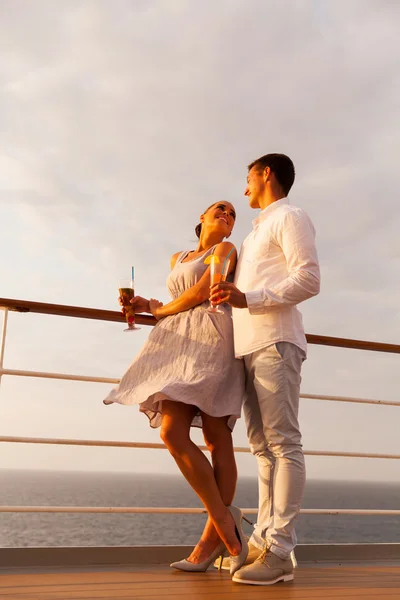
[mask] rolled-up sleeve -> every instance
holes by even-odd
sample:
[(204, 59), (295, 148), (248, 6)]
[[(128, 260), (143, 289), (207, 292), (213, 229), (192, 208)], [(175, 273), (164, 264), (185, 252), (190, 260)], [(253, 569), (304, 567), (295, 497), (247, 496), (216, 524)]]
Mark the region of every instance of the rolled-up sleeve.
[(280, 247), (286, 260), (287, 270), (287, 276), (280, 281), (260, 289), (250, 291), (245, 294), (250, 314), (261, 314), (274, 308), (296, 305), (309, 298), (318, 294), (320, 290), (320, 273), (318, 257), (315, 242), (315, 230), (311, 221), (306, 213), (302, 209), (288, 213), (276, 236), (276, 242)]

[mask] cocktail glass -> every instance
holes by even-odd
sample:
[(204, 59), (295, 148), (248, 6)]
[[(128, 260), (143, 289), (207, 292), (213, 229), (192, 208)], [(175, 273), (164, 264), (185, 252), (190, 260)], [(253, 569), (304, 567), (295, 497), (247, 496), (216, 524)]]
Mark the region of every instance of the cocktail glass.
[[(211, 286), (217, 283), (225, 281), (227, 277), (229, 271), (230, 259), (225, 259), (224, 263), (220, 260), (218, 256), (212, 255), (209, 257), (210, 271), (210, 282)], [(224, 314), (224, 311), (217, 305), (215, 305), (210, 302), (210, 306), (207, 310), (212, 313)]]
[(128, 328), (124, 329), (125, 332), (131, 331), (135, 331), (140, 330), (140, 327), (137, 327), (135, 323), (135, 316), (134, 309), (130, 301), (134, 296), (134, 279), (124, 279), (119, 281), (119, 294), (125, 310), (125, 316)]

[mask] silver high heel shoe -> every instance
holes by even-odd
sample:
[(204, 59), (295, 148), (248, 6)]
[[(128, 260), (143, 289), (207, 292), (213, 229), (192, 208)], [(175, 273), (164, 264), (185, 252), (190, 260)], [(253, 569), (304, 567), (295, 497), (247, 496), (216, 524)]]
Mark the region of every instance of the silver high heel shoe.
[(232, 575), (238, 570), (242, 567), (246, 560), (248, 553), (248, 544), (247, 539), (243, 531), (241, 526), (241, 522), (243, 517), (242, 513), (240, 509), (234, 506), (229, 506), (228, 508), (234, 520), (235, 524), (236, 534), (241, 543), (242, 547), (241, 552), (236, 556), (230, 556), (230, 574)]
[(170, 564), (169, 566), (182, 571), (191, 572), (205, 572), (212, 563), (220, 556), (220, 565), (219, 570), (220, 570), (222, 563), (223, 558), (226, 551), (225, 543), (221, 542), (216, 548), (210, 556), (200, 563), (193, 563), (185, 559)]

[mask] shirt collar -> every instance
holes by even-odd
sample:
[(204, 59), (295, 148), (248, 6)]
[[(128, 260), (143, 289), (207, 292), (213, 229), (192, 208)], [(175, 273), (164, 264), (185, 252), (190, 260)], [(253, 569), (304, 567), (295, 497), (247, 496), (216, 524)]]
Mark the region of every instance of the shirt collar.
[(254, 219), (252, 223), (254, 229), (272, 213), (276, 209), (280, 206), (285, 204), (289, 204), (289, 197), (285, 197), (273, 202), (259, 213), (259, 215)]

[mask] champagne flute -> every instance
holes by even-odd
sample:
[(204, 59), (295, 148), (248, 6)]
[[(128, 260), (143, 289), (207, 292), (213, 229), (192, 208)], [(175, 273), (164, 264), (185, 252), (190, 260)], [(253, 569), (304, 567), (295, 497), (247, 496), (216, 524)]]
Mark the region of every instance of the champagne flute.
[[(206, 264), (210, 264), (210, 282), (211, 286), (222, 281), (222, 282), (226, 280), (229, 271), (230, 261), (229, 259), (225, 259), (224, 263), (221, 262), (218, 256), (212, 255), (209, 256)], [(224, 311), (220, 309), (218, 305), (215, 305), (210, 302), (210, 306), (207, 308), (208, 312), (215, 313), (224, 314)]]
[(123, 279), (119, 281), (119, 294), (122, 301), (125, 312), (125, 316), (128, 328), (124, 329), (125, 332), (132, 331), (140, 330), (142, 328), (135, 326), (135, 315), (133, 306), (130, 302), (134, 297), (134, 267), (132, 267), (132, 277), (129, 279)]

